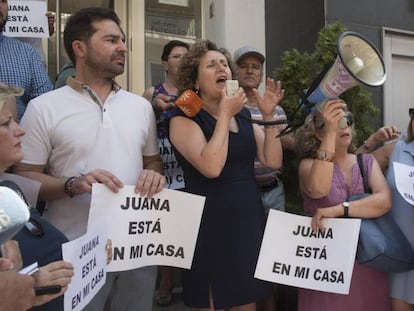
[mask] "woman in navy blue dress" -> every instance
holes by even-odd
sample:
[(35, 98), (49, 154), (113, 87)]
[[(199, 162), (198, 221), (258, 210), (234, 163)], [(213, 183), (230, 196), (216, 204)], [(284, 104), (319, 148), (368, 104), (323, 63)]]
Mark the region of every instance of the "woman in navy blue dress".
[[(206, 200), (191, 271), (185, 271), (183, 280), (184, 294), (184, 302), (190, 307), (204, 309), (256, 310), (256, 302), (270, 295), (271, 287), (268, 283), (255, 279), (254, 275), (265, 223), (264, 214), (259, 192), (254, 175), (254, 159), (256, 155), (267, 167), (278, 168), (282, 165), (282, 150), (276, 127), (267, 125), (264, 130), (248, 121), (250, 114), (243, 106), (247, 97), (240, 87), (235, 94), (230, 96), (226, 95), (225, 81), (232, 79), (230, 57), (227, 51), (217, 48), (215, 44), (209, 41), (202, 41), (193, 45), (188, 53), (183, 57), (178, 72), (177, 86), (180, 94), (187, 89), (195, 90), (201, 99), (203, 107), (195, 117), (189, 117), (177, 109), (176, 113), (170, 120), (170, 139), (175, 149), (177, 159), (183, 169), (187, 192), (205, 196)], [(261, 96), (256, 90), (257, 101), (265, 121), (273, 121), (275, 108), (283, 91), (272, 79), (267, 79), (265, 95)]]

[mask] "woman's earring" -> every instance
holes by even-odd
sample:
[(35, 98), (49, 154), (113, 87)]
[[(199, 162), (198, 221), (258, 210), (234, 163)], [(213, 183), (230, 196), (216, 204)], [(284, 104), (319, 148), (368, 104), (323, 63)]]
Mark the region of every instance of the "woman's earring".
[(198, 96), (199, 94), (199, 89), (195, 89), (195, 92)]

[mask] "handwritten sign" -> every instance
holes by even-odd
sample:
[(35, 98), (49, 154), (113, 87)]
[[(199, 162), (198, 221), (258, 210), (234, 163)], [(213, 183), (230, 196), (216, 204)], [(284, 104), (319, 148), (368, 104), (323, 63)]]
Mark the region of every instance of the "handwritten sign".
[(276, 283), (329, 292), (345, 294), (349, 292), (359, 233), (360, 219), (343, 219), (327, 218), (323, 220), (326, 230), (316, 233), (311, 230), (311, 217), (300, 216), (275, 210), (270, 210), (266, 226), (255, 274), (256, 278)]
[(22, 37), (45, 38), (49, 36), (48, 20), (46, 16), (47, 9), (47, 5), (46, 1), (24, 1), (8, 0), (8, 19), (3, 31), (6, 36), (13, 37)]
[(97, 231), (91, 231), (79, 238), (63, 244), (62, 247), (63, 260), (70, 262), (74, 268), (74, 274), (66, 292), (64, 298), (64, 311), (73, 311), (82, 310), (91, 300), (105, 283), (106, 279), (107, 255), (105, 248), (107, 237), (105, 230), (102, 228)]
[(395, 181), (397, 189), (400, 194), (409, 204), (414, 205), (414, 167), (404, 164), (396, 162), (393, 162), (394, 169)]
[(178, 267), (189, 269), (191, 265), (205, 201), (204, 197), (186, 193), (181, 191), (165, 189), (150, 199), (141, 196), (134, 193), (134, 186), (125, 186), (117, 193), (113, 193), (105, 186), (101, 184), (93, 184), (91, 206), (89, 217), (88, 230), (104, 225), (108, 231), (108, 237), (112, 240), (113, 248), (113, 259), (108, 267), (108, 271), (123, 271), (151, 265), (162, 265)]

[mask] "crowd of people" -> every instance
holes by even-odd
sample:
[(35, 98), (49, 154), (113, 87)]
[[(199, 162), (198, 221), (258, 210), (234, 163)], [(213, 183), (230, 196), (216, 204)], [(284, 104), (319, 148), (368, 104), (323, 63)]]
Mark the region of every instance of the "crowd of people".
[[(142, 96), (125, 91), (114, 81), (123, 72), (128, 49), (119, 18), (112, 9), (89, 7), (72, 14), (65, 25), (64, 45), (70, 61), (64, 67), (54, 89), (39, 55), (31, 45), (5, 36), (0, 32), (0, 186), (11, 188), (22, 196), (30, 208), (30, 224), (41, 229), (41, 234), (26, 226), (2, 245), (0, 261), (0, 310), (63, 310), (63, 296), (73, 275), (73, 265), (62, 260), (61, 245), (86, 233), (93, 183), (101, 183), (116, 194), (125, 185), (135, 185), (136, 194), (151, 197), (167, 188), (204, 196), (205, 202), (191, 269), (181, 270), (165, 267), (148, 266), (127, 271), (107, 272), (105, 284), (84, 310), (152, 310), (154, 299), (161, 306), (168, 306), (173, 300), (172, 293), (178, 275), (182, 284), (185, 305), (199, 310), (264, 311), (277, 310), (278, 300), (283, 293), (280, 286), (254, 277), (267, 217), (270, 209), (285, 211), (282, 163), (284, 150), (295, 150), (300, 158), (298, 174), (304, 214), (309, 216), (313, 231), (324, 230), (324, 219), (337, 217), (374, 218), (390, 211), (414, 248), (412, 225), (414, 211), (398, 192), (393, 167), (395, 162), (413, 166), (414, 110), (410, 110), (407, 137), (400, 139), (401, 131), (393, 126), (382, 127), (367, 139), (359, 149), (355, 145), (354, 119), (345, 102), (338, 99), (328, 100), (308, 115), (303, 125), (294, 133), (281, 136), (287, 117), (281, 105), (285, 92), (281, 82), (264, 76), (265, 55), (255, 47), (248, 45), (237, 48), (233, 55), (207, 39), (191, 44), (174, 39), (164, 46), (161, 58), (166, 78), (143, 92)], [(355, 261), (349, 295), (298, 288), (296, 310), (382, 310), (403, 311), (414, 310), (414, 271), (390, 274), (361, 265)], [(195, 116), (189, 116), (174, 103), (185, 90), (193, 90), (203, 106)], [(363, 161), (372, 195), (347, 203), (348, 196), (363, 192), (363, 181), (358, 172), (357, 153), (365, 153)], [(61, 290), (53, 294), (36, 296), (34, 288), (46, 285), (59, 285)], [(34, 261), (39, 262), (40, 269), (33, 276), (21, 275), (18, 270)], [(0, 1), (0, 31), (7, 22), (7, 1)], [(226, 80), (238, 80), (239, 86), (234, 93), (227, 93)], [(36, 202), (47, 202), (43, 216), (36, 207)], [(112, 254), (109, 240), (106, 254), (109, 262)], [(379, 143), (388, 142), (383, 147), (377, 148)], [(263, 81), (264, 92), (258, 91)], [(346, 126), (338, 126), (345, 119)]]

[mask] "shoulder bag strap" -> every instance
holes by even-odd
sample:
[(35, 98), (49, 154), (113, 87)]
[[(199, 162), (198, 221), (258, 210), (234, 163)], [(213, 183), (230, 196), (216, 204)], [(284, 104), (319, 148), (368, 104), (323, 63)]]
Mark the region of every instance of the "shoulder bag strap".
[(368, 184), (368, 180), (367, 180), (363, 163), (363, 154), (357, 154), (357, 160), (361, 175), (363, 179), (364, 188), (364, 192), (369, 193), (371, 192), (371, 190)]

